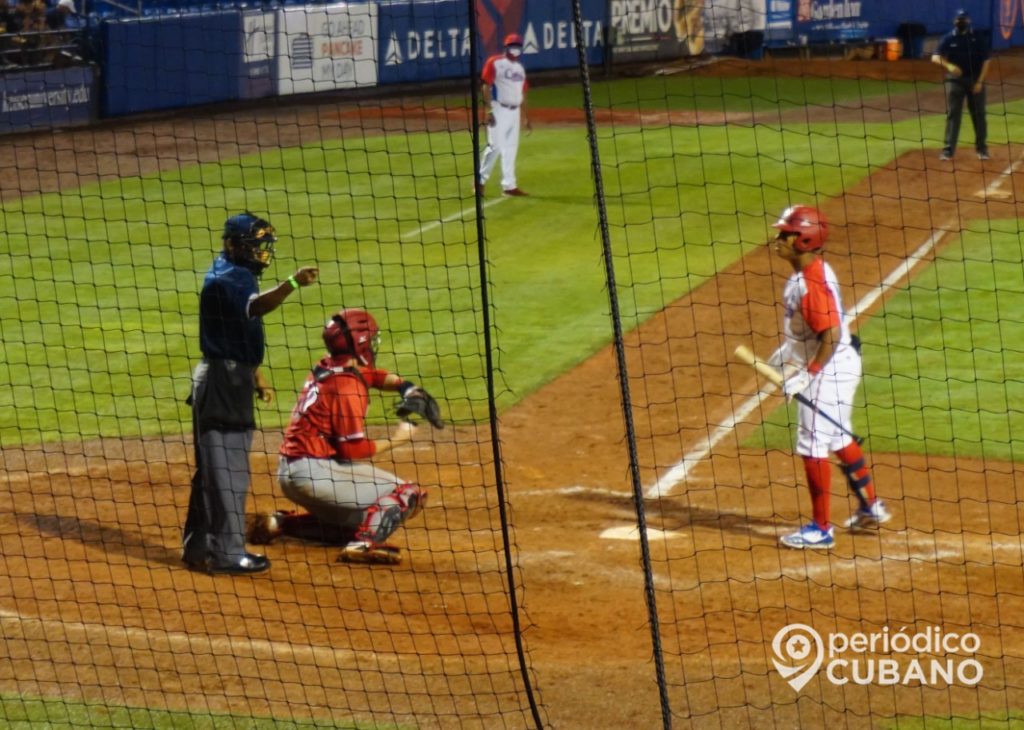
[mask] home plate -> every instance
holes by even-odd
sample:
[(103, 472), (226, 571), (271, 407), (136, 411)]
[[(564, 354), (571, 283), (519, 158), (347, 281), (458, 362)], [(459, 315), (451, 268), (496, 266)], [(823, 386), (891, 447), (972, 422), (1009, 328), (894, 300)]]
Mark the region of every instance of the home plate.
[[(635, 541), (639, 541), (639, 529), (635, 526), (621, 526), (606, 529), (600, 534), (600, 538), (605, 539), (611, 539)], [(648, 540), (665, 540), (684, 536), (676, 532), (666, 531), (648, 527), (647, 532)]]

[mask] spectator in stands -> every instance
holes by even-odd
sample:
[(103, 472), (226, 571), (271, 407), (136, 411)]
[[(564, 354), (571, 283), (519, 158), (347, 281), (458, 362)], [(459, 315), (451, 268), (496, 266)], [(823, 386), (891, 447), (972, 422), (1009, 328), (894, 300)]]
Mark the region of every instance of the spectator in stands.
[(17, 17), (18, 29), (19, 33), (26, 33), (45, 29), (45, 4), (40, 0), (18, 0), (14, 12)]
[(944, 83), (946, 97), (947, 117), (943, 152), (939, 155), (941, 160), (950, 160), (954, 155), (959, 135), (964, 101), (966, 100), (975, 133), (975, 146), (978, 158), (983, 161), (989, 159), (987, 144), (986, 100), (984, 82), (990, 66), (990, 46), (983, 37), (973, 32), (970, 17), (966, 10), (961, 9), (955, 14), (954, 29), (943, 38), (932, 61), (944, 67), (946, 74)]
[(18, 32), (19, 27), (17, 21), (17, 17), (11, 9), (8, 0), (0, 0), (0, 34), (6, 34)]
[(0, 0), (0, 67), (12, 65), (14, 60), (11, 54), (12, 49), (15, 47), (12, 41), (13, 35), (19, 30), (18, 18), (11, 9), (8, 0)]
[(74, 0), (59, 0), (56, 6), (48, 10), (45, 15), (45, 24), (48, 30), (62, 30), (68, 27), (69, 23), (69, 16), (77, 15)]

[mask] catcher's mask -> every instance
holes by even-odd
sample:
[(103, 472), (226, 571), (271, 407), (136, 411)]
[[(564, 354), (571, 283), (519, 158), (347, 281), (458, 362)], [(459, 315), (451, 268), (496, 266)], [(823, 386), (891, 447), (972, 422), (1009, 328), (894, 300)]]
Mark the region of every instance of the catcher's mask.
[(829, 235), (829, 224), (824, 215), (817, 209), (809, 206), (795, 205), (785, 209), (773, 226), (780, 231), (780, 235), (797, 235), (797, 239), (793, 243), (793, 248), (800, 252), (811, 252), (819, 250), (823, 247)]
[(333, 356), (346, 355), (354, 357), (362, 364), (369, 367), (373, 366), (380, 341), (379, 328), (374, 318), (367, 311), (357, 308), (347, 308), (335, 313), (327, 323), (322, 334), (329, 353)]
[[(234, 263), (248, 269), (258, 276), (270, 265), (274, 254), (274, 244), (277, 240), (273, 227), (265, 220), (249, 212), (245, 212), (229, 217), (225, 223), (223, 238), (228, 259)], [(231, 244), (229, 249), (227, 242)]]

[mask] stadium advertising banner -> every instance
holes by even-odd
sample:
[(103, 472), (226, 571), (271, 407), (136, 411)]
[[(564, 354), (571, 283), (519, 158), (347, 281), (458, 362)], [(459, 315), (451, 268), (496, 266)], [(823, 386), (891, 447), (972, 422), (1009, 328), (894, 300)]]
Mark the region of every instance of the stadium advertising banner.
[(0, 134), (37, 129), (85, 124), (92, 121), (95, 106), (93, 93), (95, 76), (94, 67), (82, 66), (62, 69), (42, 71), (6, 72), (0, 79)]
[(276, 24), (277, 13), (254, 10), (242, 12), (243, 49), (239, 91), (239, 98), (261, 98), (274, 94), (274, 72)]
[(953, 17), (957, 10), (963, 8), (970, 13), (977, 29), (987, 30), (992, 28), (992, 8), (989, 0), (947, 0), (932, 2), (921, 2), (917, 0), (794, 0), (796, 6), (795, 33), (799, 44), (853, 41), (898, 36), (900, 27), (907, 23), (922, 24), (928, 33), (936, 34), (951, 31)]
[[(422, 81), (463, 76), (469, 72), (470, 38), (468, 10), (463, 0), (441, 0), (433, 3), (419, 2), (383, 5), (379, 8), (380, 48), (379, 82), (383, 84)], [(524, 63), (529, 71), (576, 66), (576, 46), (569, 3), (553, 3), (540, 0), (507, 0), (503, 3), (478, 1), (479, 68), (487, 56), (499, 51), (505, 34), (514, 32), (522, 34), (524, 39)], [(582, 0), (584, 39), (589, 63), (600, 63), (604, 59), (605, 0)]]
[(282, 10), (278, 19), (276, 88), (279, 95), (326, 91), (343, 88), (375, 86), (377, 82), (377, 6), (374, 2), (323, 6), (306, 6)]
[(470, 34), (467, 4), (461, 0), (442, 0), (432, 3), (414, 3), (382, 5), (379, 9), (379, 79), (381, 84), (422, 81), (463, 76), (469, 72)]
[(610, 23), (614, 32), (613, 52), (616, 59), (624, 61), (664, 59), (718, 52), (726, 48), (734, 37), (755, 32), (765, 32), (768, 0), (610, 0)]
[(993, 43), (996, 48), (1004, 48), (1024, 45), (1024, 0), (996, 0), (996, 16), (994, 20), (997, 27), (993, 33)]
[(786, 45), (791, 43), (794, 36), (793, 27), (795, 15), (795, 5), (798, 0), (767, 0), (767, 11), (765, 41), (766, 45)]

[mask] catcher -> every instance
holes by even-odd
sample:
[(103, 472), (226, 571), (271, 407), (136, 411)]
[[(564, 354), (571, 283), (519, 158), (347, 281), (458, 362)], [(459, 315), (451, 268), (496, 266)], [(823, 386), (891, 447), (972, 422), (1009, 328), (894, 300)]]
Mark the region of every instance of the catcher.
[[(437, 401), (422, 389), (394, 374), (374, 367), (380, 335), (376, 320), (364, 309), (348, 308), (334, 314), (321, 333), (329, 353), (311, 371), (298, 398), (280, 450), (278, 477), (283, 494), (309, 512), (280, 512), (256, 515), (250, 526), (248, 537), (251, 544), (266, 544), (283, 534), (344, 544), (339, 562), (397, 564), (401, 561), (400, 550), (384, 541), (424, 507), (425, 490), (369, 463), (369, 459), (411, 439), (417, 427), (410, 417), (416, 413), (437, 428), (444, 428)], [(395, 411), (403, 419), (387, 439), (371, 439), (366, 436), (365, 420), (370, 400), (369, 388), (400, 393), (401, 399)]]

